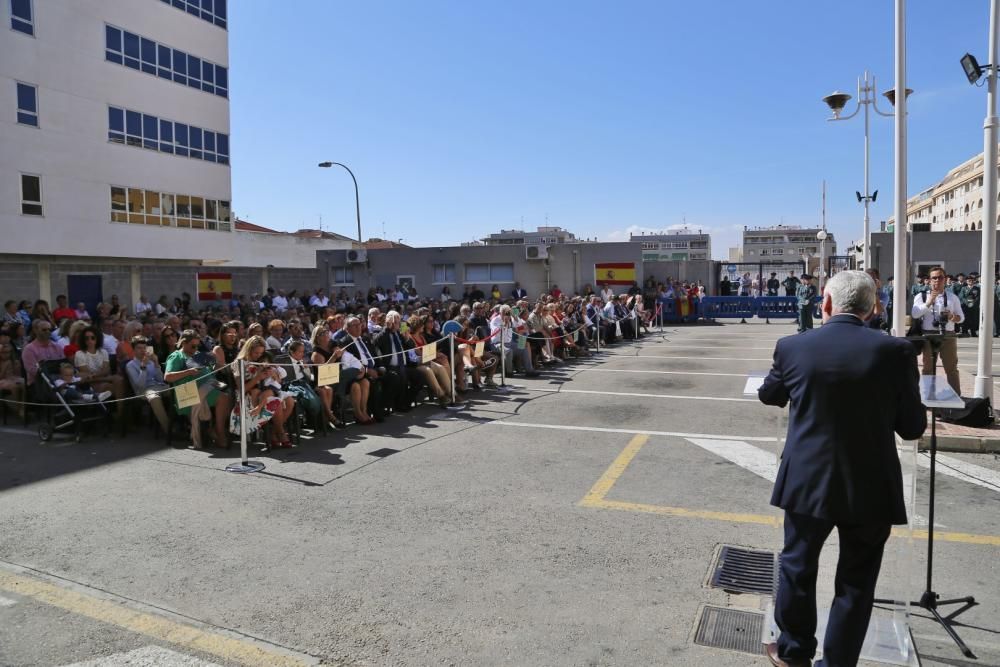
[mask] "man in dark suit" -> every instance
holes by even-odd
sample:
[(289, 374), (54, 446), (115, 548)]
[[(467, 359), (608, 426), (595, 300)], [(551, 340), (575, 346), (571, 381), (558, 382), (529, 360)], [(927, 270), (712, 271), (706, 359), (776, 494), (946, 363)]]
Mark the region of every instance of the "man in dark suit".
[(515, 282), (515, 284), (511, 294), (512, 297), (515, 301), (525, 299), (527, 298), (527, 293), (525, 289), (521, 287), (519, 282)]
[(772, 369), (759, 390), (760, 401), (781, 407), (791, 402), (787, 439), (770, 503), (785, 510), (785, 542), (781, 557), (775, 619), (782, 632), (777, 642), (766, 647), (773, 665), (809, 665), (816, 651), (816, 582), (820, 552), (834, 526), (839, 532), (840, 548), (836, 585), (824, 642), (824, 663), (827, 667), (856, 665), (868, 626), (884, 547), (893, 524), (906, 524), (902, 476), (893, 432), (905, 440), (917, 439), (926, 427), (926, 411), (921, 404), (915, 352), (910, 343), (862, 326), (874, 309), (876, 294), (875, 282), (862, 271), (842, 271), (827, 282), (822, 304), (823, 328), (777, 341)]
[(347, 321), (345, 328), (347, 335), (341, 338), (341, 344), (345, 352), (348, 352), (359, 360), (370, 383), (370, 393), (367, 407), (377, 421), (383, 422), (387, 411), (396, 397), (388, 392), (397, 386), (390, 380), (388, 388), (383, 380), (386, 374), (384, 368), (380, 371), (379, 366), (383, 360), (379, 359), (377, 364), (373, 353), (362, 336), (363, 326), (359, 318), (352, 316)]
[(372, 348), (380, 358), (379, 366), (385, 368), (385, 373), (381, 378), (386, 397), (391, 397), (394, 411), (405, 412), (411, 409), (413, 404), (413, 393), (410, 386), (406, 355), (407, 344), (400, 332), (401, 315), (395, 310), (386, 313), (384, 328), (372, 338)]

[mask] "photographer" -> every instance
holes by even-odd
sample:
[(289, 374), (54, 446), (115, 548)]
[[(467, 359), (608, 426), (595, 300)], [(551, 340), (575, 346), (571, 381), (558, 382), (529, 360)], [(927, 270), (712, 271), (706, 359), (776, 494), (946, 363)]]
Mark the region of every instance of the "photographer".
[[(930, 270), (928, 281), (930, 286), (929, 291), (916, 294), (911, 312), (912, 319), (919, 320), (924, 332), (954, 333), (956, 324), (962, 323), (965, 319), (959, 297), (946, 286), (946, 275), (943, 267), (937, 266)], [(948, 382), (957, 394), (961, 395), (960, 382), (957, 366), (957, 338), (949, 337), (944, 339), (940, 348), (939, 358), (947, 376)], [(934, 374), (930, 344), (925, 342), (922, 360), (923, 374), (928, 375)]]

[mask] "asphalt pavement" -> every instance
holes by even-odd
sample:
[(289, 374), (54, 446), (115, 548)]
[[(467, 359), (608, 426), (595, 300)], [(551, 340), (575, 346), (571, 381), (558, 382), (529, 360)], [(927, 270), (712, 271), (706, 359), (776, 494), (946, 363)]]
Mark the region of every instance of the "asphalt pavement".
[[(510, 391), (470, 394), (468, 408), (456, 412), (425, 405), (376, 427), (351, 427), (287, 450), (253, 454), (267, 469), (251, 476), (224, 472), (236, 452), (167, 448), (142, 429), (124, 438), (40, 441), (30, 428), (0, 426), (0, 665), (239, 664), (478, 665), (765, 665), (766, 657), (697, 644), (696, 627), (706, 607), (763, 611), (769, 596), (731, 593), (708, 585), (715, 557), (723, 544), (773, 551), (781, 548), (780, 512), (767, 505), (785, 414), (743, 394), (747, 373), (768, 369), (775, 340), (795, 331), (793, 325), (756, 323), (669, 328), (529, 378), (514, 378)], [(1000, 465), (992, 454), (949, 454), (949, 472), (938, 471), (934, 585), (946, 597), (974, 594), (980, 603), (962, 615), (957, 629), (980, 658), (968, 661), (922, 610), (913, 611), (908, 622), (924, 665), (1000, 665)], [(918, 460), (914, 537), (901, 530), (891, 540), (878, 593), (890, 597), (918, 596), (924, 585), (928, 471)], [(969, 389), (975, 361), (975, 341), (962, 341), (960, 355)], [(830, 593), (836, 540), (824, 559), (821, 590)]]

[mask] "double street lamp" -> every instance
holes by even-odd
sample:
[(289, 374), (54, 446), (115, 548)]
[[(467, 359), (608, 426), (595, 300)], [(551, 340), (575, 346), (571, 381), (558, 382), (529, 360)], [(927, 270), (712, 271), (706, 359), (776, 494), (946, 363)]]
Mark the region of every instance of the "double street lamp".
[[(857, 192), (858, 201), (864, 204), (863, 237), (863, 261), (865, 269), (871, 268), (870, 259), (870, 228), (869, 205), (876, 200), (878, 192), (869, 193), (869, 106), (881, 116), (892, 117), (894, 113), (881, 111), (877, 106), (877, 93), (875, 83), (875, 77), (866, 71), (863, 78), (859, 78), (857, 86), (858, 98), (855, 110), (847, 116), (841, 115), (845, 106), (852, 98), (849, 94), (838, 91), (822, 98), (834, 114), (828, 121), (847, 120), (857, 115), (863, 107), (864, 111), (864, 194)], [(895, 107), (895, 90), (889, 90), (883, 94)], [(913, 91), (907, 87), (906, 92), (907, 98)]]
[(325, 161), (318, 164), (319, 167), (324, 168), (329, 168), (335, 165), (342, 167), (351, 175), (354, 184), (356, 200), (357, 232), (359, 245), (362, 241), (361, 223), (358, 186), (357, 181), (352, 171), (345, 165), (339, 162)]

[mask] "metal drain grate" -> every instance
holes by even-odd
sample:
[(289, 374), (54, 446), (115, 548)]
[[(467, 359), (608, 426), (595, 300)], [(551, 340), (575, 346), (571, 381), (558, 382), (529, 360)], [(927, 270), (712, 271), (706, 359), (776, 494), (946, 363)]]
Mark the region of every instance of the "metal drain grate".
[(703, 646), (738, 651), (758, 655), (763, 654), (762, 634), (764, 621), (764, 613), (707, 606), (702, 611), (695, 637), (695, 643)]
[(754, 593), (771, 595), (775, 590), (775, 552), (754, 550), (730, 546), (722, 546), (711, 579), (711, 586), (735, 593)]

